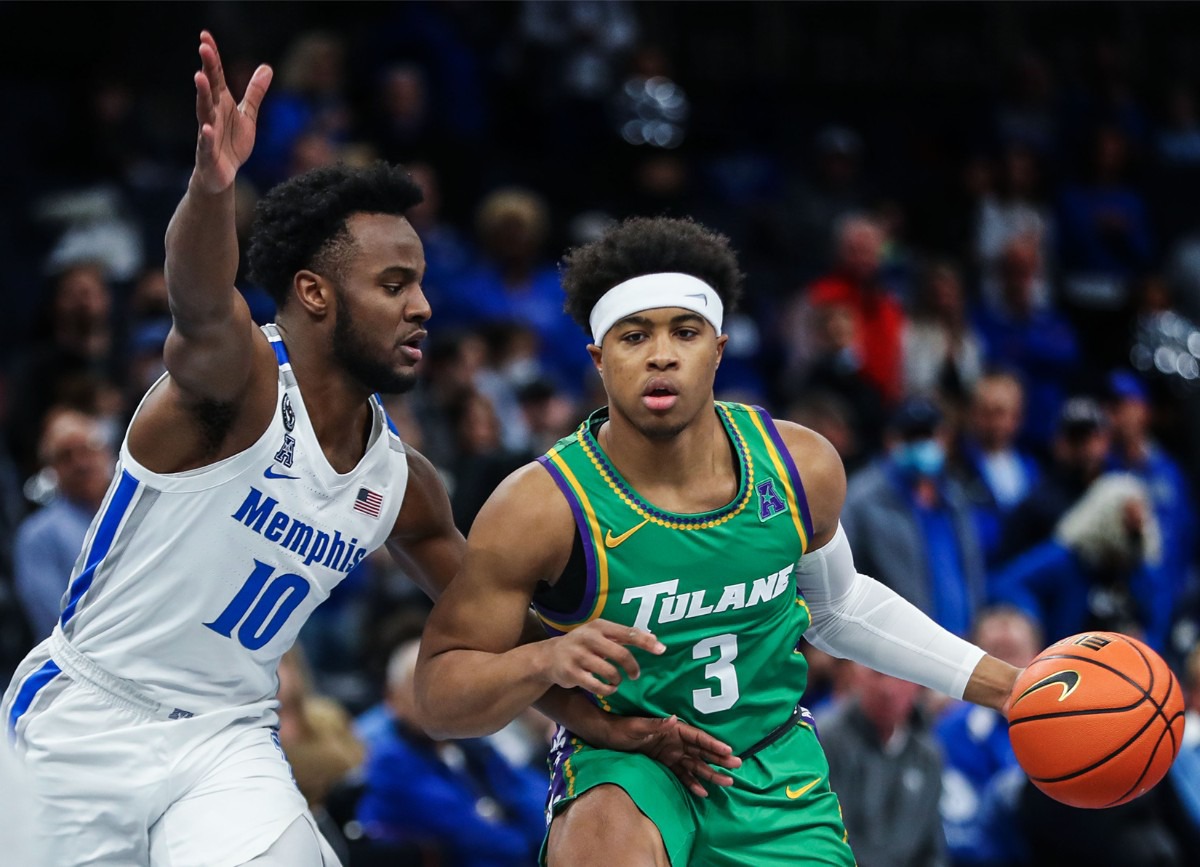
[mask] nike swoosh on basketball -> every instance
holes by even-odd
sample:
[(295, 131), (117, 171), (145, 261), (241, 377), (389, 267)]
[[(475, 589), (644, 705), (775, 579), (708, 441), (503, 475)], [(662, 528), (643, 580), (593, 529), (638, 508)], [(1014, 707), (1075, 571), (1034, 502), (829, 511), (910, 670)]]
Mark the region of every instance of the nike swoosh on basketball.
[(606, 531), (605, 542), (606, 548), (614, 548), (619, 546), (647, 523), (649, 518), (646, 519), (618, 536), (614, 537), (610, 528)]
[(784, 791), (789, 799), (795, 799), (799, 798), (808, 792), (821, 782), (821, 778), (820, 777), (797, 789), (793, 789), (788, 785)]
[(288, 479), (295, 480), (300, 477), (279, 473), (274, 471), (273, 467), (268, 467), (263, 474), (264, 477), (270, 479)]
[(1077, 687), (1081, 680), (1080, 674), (1073, 670), (1064, 670), (1044, 677), (1021, 693), (1012, 703), (1014, 706), (1020, 701), (1031, 694), (1044, 688), (1057, 685), (1063, 689), (1057, 700), (1060, 702), (1066, 699)]

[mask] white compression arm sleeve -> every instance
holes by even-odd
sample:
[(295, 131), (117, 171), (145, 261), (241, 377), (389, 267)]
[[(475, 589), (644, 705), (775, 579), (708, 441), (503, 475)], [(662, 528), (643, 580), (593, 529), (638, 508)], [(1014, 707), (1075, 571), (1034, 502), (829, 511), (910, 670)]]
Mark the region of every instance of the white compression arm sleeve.
[(822, 548), (804, 554), (796, 569), (798, 590), (804, 595), (813, 621), (805, 636), (817, 648), (841, 658), (848, 658), (889, 675), (920, 684), (959, 699), (984, 651), (942, 628), (904, 598), (871, 577), (857, 573), (848, 540), (840, 523), (834, 538)]

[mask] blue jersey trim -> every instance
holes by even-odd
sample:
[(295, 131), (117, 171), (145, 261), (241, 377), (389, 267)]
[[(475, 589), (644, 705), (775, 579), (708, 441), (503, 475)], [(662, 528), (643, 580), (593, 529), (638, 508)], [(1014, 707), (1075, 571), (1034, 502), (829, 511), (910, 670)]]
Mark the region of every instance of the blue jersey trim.
[(62, 671), (52, 659), (46, 661), (38, 670), (26, 678), (15, 698), (10, 710), (8, 728), (10, 735), (15, 734), (16, 727), (20, 719), (27, 711), (40, 691)]
[(128, 471), (123, 471), (116, 490), (101, 519), (86, 559), (85, 566), (70, 588), (68, 601), (64, 608), (60, 618), (60, 624), (65, 625), (74, 614), (79, 602), (93, 582), (96, 570), (110, 550), (119, 527), (140, 484)]
[(378, 404), (387, 426), (390, 431), (398, 437), (400, 436), (398, 429), (384, 407), (382, 396), (378, 393), (374, 393), (374, 397)]
[(274, 351), (278, 364), (282, 366), (290, 363), (287, 351), (281, 339), (269, 341), (271, 346)]

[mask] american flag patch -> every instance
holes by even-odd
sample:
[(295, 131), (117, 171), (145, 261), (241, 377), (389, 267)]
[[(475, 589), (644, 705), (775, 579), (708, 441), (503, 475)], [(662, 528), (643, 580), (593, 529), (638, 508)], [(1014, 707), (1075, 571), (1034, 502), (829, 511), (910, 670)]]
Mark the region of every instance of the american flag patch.
[(353, 508), (370, 516), (375, 518), (379, 517), (382, 501), (381, 495), (367, 488), (363, 487), (359, 489)]

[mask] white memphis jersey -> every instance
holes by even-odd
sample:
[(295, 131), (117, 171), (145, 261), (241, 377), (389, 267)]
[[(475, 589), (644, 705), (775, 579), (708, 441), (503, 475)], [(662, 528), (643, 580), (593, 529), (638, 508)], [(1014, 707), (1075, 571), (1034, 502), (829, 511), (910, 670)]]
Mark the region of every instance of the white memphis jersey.
[(409, 467), (403, 445), (377, 397), (372, 397), (373, 422), (366, 452), (354, 470), (340, 475), (330, 466), (315, 435), (278, 330), (264, 325), (280, 366), (276, 411), (261, 438), (243, 452), (197, 470), (162, 476), (139, 465), (123, 442), (114, 480), (90, 528), (63, 601), (60, 629), (74, 648), (109, 673), (136, 683), (150, 698), (192, 714), (258, 702), (275, 696), (277, 663), (315, 607), (369, 553), (382, 545), (393, 528), (406, 488)]

